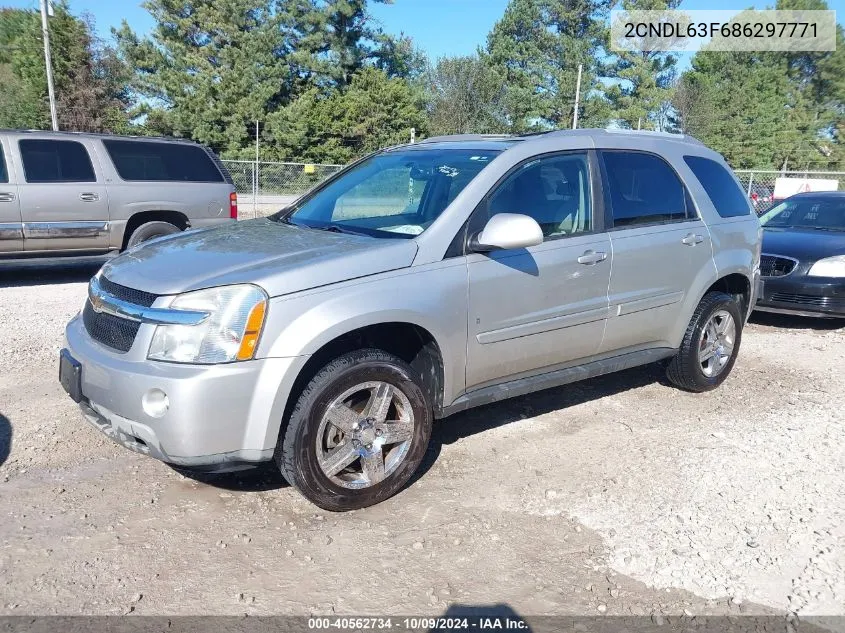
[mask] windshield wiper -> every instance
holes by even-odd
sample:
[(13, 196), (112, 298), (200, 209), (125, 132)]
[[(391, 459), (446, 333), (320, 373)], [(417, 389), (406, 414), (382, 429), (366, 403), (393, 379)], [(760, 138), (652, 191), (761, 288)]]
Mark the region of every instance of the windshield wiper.
[(317, 230), (336, 233), (356, 235), (367, 235), (364, 233), (360, 232), (350, 229), (332, 224), (328, 224), (324, 225), (294, 225), (297, 226), (304, 226)]

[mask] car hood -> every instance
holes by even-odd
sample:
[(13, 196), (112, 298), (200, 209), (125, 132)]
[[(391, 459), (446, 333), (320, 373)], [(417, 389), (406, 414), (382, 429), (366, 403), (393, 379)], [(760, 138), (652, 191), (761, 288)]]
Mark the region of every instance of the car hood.
[(416, 242), (406, 239), (383, 239), (296, 227), (267, 219), (258, 219), (182, 233), (154, 240), (128, 251), (107, 263), (101, 273), (114, 283), (157, 294), (173, 294), (221, 285), (240, 283), (255, 283), (264, 288), (270, 296), (277, 296), (410, 266), (416, 254)]
[(762, 252), (770, 254), (783, 255), (795, 258), (801, 261), (812, 261), (836, 255), (845, 254), (845, 232), (804, 229), (795, 229), (771, 227), (764, 227)]

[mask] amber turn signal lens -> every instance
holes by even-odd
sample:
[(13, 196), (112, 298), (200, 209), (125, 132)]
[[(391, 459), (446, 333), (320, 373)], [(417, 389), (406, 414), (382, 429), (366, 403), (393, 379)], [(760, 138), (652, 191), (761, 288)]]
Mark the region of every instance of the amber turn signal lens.
[(237, 357), (238, 360), (248, 360), (252, 359), (255, 353), (263, 325), (266, 311), (266, 301), (261, 301), (254, 306), (250, 312)]

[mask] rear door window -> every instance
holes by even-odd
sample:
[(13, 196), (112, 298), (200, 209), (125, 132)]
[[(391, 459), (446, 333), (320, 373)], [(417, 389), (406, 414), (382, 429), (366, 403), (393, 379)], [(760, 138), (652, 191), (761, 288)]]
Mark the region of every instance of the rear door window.
[(4, 157), (4, 152), (2, 144), (0, 144), (0, 183), (8, 183), (9, 181), (8, 173)]
[(120, 177), (125, 181), (215, 182), (224, 182), (224, 178), (206, 151), (202, 148), (194, 145), (166, 142), (152, 142), (120, 140), (103, 140), (104, 144)]
[(618, 151), (603, 151), (602, 156), (606, 178), (606, 185), (615, 228), (626, 228), (643, 225), (682, 221), (695, 218), (695, 214), (684, 186), (675, 172), (663, 159), (647, 153)]
[(751, 210), (745, 195), (738, 186), (735, 180), (725, 168), (717, 162), (703, 157), (695, 156), (684, 156), (684, 160), (701, 184), (719, 215), (723, 218), (735, 217), (749, 215)]
[(26, 183), (96, 182), (96, 178), (89, 154), (83, 144), (75, 141), (38, 139), (19, 140), (19, 145), (25, 176)]

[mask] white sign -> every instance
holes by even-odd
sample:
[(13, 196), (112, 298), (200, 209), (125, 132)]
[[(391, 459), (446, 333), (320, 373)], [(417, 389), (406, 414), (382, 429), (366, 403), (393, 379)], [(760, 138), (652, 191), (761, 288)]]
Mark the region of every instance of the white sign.
[(798, 193), (822, 191), (838, 191), (839, 181), (830, 179), (806, 178), (786, 178), (782, 177), (775, 180), (774, 199), (779, 200), (786, 198)]

